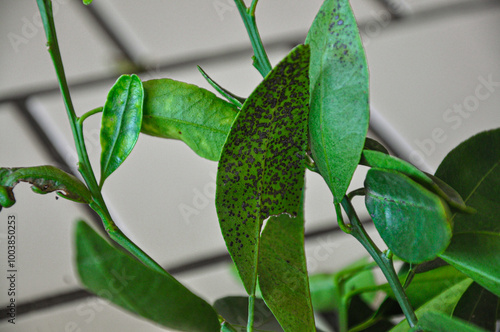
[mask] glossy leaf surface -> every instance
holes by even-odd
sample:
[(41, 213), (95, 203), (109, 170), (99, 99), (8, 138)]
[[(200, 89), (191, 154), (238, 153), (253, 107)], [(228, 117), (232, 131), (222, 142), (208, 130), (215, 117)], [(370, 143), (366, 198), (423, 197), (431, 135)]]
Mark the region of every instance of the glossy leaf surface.
[(500, 296), (500, 234), (489, 232), (467, 232), (463, 233), (454, 234), (451, 243), (444, 253), (439, 256), (458, 269), (495, 294)]
[(305, 46), (298, 46), (280, 62), (247, 99), (236, 119), (224, 147), (218, 167), (217, 182), (216, 206), (223, 237), (247, 292), (251, 295), (255, 292), (260, 233), (263, 222), (270, 217), (286, 213), (294, 217), (298, 215), (301, 204), (301, 197), (304, 184), (305, 160), (307, 146), (308, 82), (309, 49)]
[(499, 297), (495, 295), (476, 283), (472, 283), (463, 295), (454, 310), (453, 315), (454, 316), (489, 331), (494, 331), (497, 318), (496, 313), (499, 302)]
[(369, 86), (368, 70), (364, 51), (355, 19), (348, 0), (326, 0), (323, 4), (312, 25), (307, 36), (306, 43), (311, 45), (310, 81), (311, 105), (309, 125), (312, 155), (321, 174), (327, 183), (337, 203), (341, 201), (347, 189), (360, 158), (368, 128), (369, 116)]
[(362, 160), (364, 164), (374, 168), (379, 168), (387, 170), (391, 170), (396, 171), (408, 176), (418, 182), (425, 184), (432, 184), (432, 180), (423, 172), (411, 164), (405, 161), (393, 156), (387, 154), (382, 152), (371, 150), (364, 150), (362, 154)]
[[(450, 287), (444, 290), (439, 294), (427, 302), (415, 311), (417, 317), (422, 317), (428, 312), (435, 311), (440, 312), (446, 315), (451, 316), (454, 308), (461, 297), (466, 290), (473, 281), (471, 279), (467, 278), (455, 284), (451, 284)], [(405, 319), (399, 323), (396, 327), (389, 332), (401, 332), (410, 331), (411, 329), (409, 325)]]
[(113, 86), (110, 91), (103, 109), (100, 137), (101, 147), (101, 172), (100, 187), (104, 183), (105, 179), (110, 175), (121, 165), (131, 152), (137, 141), (140, 131), (141, 126), (144, 94), (142, 83), (136, 75), (122, 75)]
[(451, 215), (447, 205), (441, 198), (403, 174), (393, 171), (373, 168), (368, 171), (365, 182), (366, 192), (365, 202), (368, 210), (380, 235), (389, 248), (393, 251), (395, 255), (408, 262), (418, 263), (433, 259), (445, 250), (450, 242), (452, 231), (450, 220)]
[(143, 82), (145, 95), (144, 106), (144, 113), (141, 131), (146, 134), (166, 138), (181, 140), (200, 156), (209, 160), (218, 161), (225, 141), (238, 112), (238, 108), (230, 103), (219, 98), (211, 92), (197, 86), (169, 79), (158, 79)]
[(258, 264), (258, 281), (263, 298), (280, 323), (284, 330), (289, 331), (293, 330), (302, 331), (315, 331), (314, 317), (310, 294), (304, 246), (304, 223), (303, 212), (302, 209), (296, 218), (292, 218), (287, 215), (282, 215), (278, 217), (270, 217), (261, 235), (260, 250)]
[(77, 224), (76, 235), (76, 260), (79, 277), (84, 286), (96, 294), (127, 310), (166, 327), (182, 331), (199, 332), (219, 331), (220, 326), (216, 312), (210, 305), (190, 291), (170, 275), (157, 272), (145, 266), (119, 249), (112, 246), (101, 237), (86, 223), (81, 221)]
[(450, 206), (460, 211), (461, 212), (469, 214), (473, 214), (477, 212), (474, 208), (466, 205), (465, 202), (458, 192), (445, 182), (437, 177), (433, 175), (425, 173), (432, 180), (431, 189), (447, 201)]
[(86, 186), (78, 179), (74, 176), (63, 171), (53, 166), (35, 166), (37, 167), (14, 168), (0, 168), (0, 211), (2, 207), (7, 208), (15, 204), (15, 199), (13, 189), (20, 182), (27, 182), (31, 184), (34, 192), (41, 194), (55, 192), (60, 196), (73, 201), (83, 203), (90, 203), (92, 198), (90, 193)]
[(436, 172), (436, 176), (440, 178), (457, 190), (464, 199), (466, 204), (471, 206), (478, 211), (474, 214), (458, 214), (453, 215), (454, 227), (454, 234), (450, 247), (440, 256), (445, 260), (497, 295), (500, 295), (500, 218), (500, 128), (478, 134), (463, 142), (448, 154), (441, 164)]
[[(246, 331), (246, 329), (248, 318), (248, 297), (231, 296), (216, 300), (214, 306), (218, 313), (238, 331)], [(263, 300), (256, 298), (255, 300), (254, 317), (254, 331), (283, 331), (280, 325)]]

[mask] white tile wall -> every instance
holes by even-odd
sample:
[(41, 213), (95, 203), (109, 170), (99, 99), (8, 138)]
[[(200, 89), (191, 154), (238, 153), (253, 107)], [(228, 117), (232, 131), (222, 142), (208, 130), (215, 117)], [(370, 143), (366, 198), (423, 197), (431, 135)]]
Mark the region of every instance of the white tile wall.
[[(9, 0), (0, 2), (0, 47), (1, 51), (0, 62), (0, 97), (22, 90), (27, 91), (50, 84), (57, 85), (56, 77), (50, 57), (45, 45), (46, 41), (45, 33), (41, 24), (37, 6), (35, 1), (22, 1)], [(102, 34), (79, 1), (63, 0), (54, 0), (53, 8), (58, 37), (65, 68), (69, 81), (92, 77), (99, 74), (113, 72), (117, 67), (115, 63), (118, 58), (118, 52), (111, 44), (108, 38)]]
[[(380, 34), (370, 39), (366, 49), (371, 76), (372, 108), (379, 113), (410, 147), (401, 156), (425, 168), (425, 163), (429, 165), (429, 170), (434, 171), (448, 152), (462, 141), (480, 131), (500, 127), (499, 105), (500, 101), (500, 43), (495, 32), (500, 30), (500, 6), (486, 10), (467, 12), (452, 16), (446, 20), (435, 19), (411, 21), (407, 23), (390, 22)], [(397, 142), (397, 138), (390, 137), (388, 141)], [(464, 111), (455, 111), (455, 107), (460, 107)], [(485, 85), (485, 80), (494, 82)]]
[[(14, 215), (16, 220), (17, 254), (17, 291), (16, 297), (18, 301), (28, 301), (43, 296), (49, 296), (56, 292), (61, 292), (76, 288), (77, 282), (72, 268), (73, 252), (72, 240), (73, 236), (73, 225), (79, 218), (90, 219), (80, 204), (60, 198), (56, 200), (56, 194), (39, 195), (32, 192), (29, 185), (21, 183), (13, 190), (17, 201), (13, 208), (3, 209), (0, 215), (0, 243), (1, 249), (0, 269), (5, 272), (7, 268), (7, 261), (5, 256), (7, 251), (7, 216)], [(2, 145), (0, 156), (0, 165), (12, 167), (53, 164), (52, 160), (45, 156), (41, 147), (36, 138), (27, 129), (21, 119), (16, 113), (16, 109), (8, 105), (1, 105), (0, 110), (0, 141)], [(0, 299), (0, 304), (6, 301), (7, 278), (0, 278), (0, 288), (2, 292)], [(8, 148), (9, 144), (17, 145), (18, 149)]]
[[(409, 158), (412, 151), (420, 153), (429, 169), (434, 169), (447, 152), (462, 140), (479, 131), (500, 126), (498, 85), (492, 85), (487, 98), (475, 93), (483, 79), (500, 82), (500, 45), (498, 39), (500, 7), (483, 5), (492, 1), (483, 0), (477, 10), (423, 17), (417, 14), (437, 6), (466, 2), (459, 0), (424, 1), (405, 0), (416, 15), (401, 21), (391, 21), (378, 1), (352, 0), (352, 5), (360, 22), (371, 74), (372, 123), (378, 134), (389, 142), (401, 156)], [(200, 159), (182, 143), (142, 135), (130, 158), (108, 180), (105, 186), (105, 196), (114, 216), (126, 233), (162, 264), (172, 266), (225, 251), (213, 204), (213, 176), (216, 171), (216, 163)], [(135, 1), (95, 1), (94, 5), (118, 35), (122, 37), (135, 58), (150, 70), (140, 75), (142, 79), (168, 77), (208, 87), (194, 66), (160, 71), (158, 66), (162, 61), (173, 62), (248, 47), (249, 43), (237, 11), (229, 0), (193, 1), (150, 1), (146, 4)], [(53, 195), (42, 196), (31, 193), (28, 185), (20, 185), (15, 191), (18, 202), (6, 213), (14, 213), (19, 221), (19, 302), (73, 289), (78, 285), (72, 266), (72, 227), (76, 218), (89, 218), (78, 204), (60, 199), (56, 201)], [(0, 4), (0, 99), (10, 94), (56, 84), (54, 72), (44, 45), (44, 37), (33, 16), (37, 11), (34, 2), (8, 0)], [(78, 1), (55, 0), (59, 5), (56, 20), (66, 69), (71, 82), (107, 74), (118, 77), (116, 61), (118, 52)], [(16, 328), (0, 322), (0, 331), (62, 331), (72, 321), (83, 331), (158, 331), (155, 326), (106, 305), (91, 319), (77, 310), (89, 305), (88, 299), (21, 317)], [(261, 1), (256, 12), (264, 43), (270, 43), (282, 40), (303, 40), (321, 1)], [(0, 104), (0, 165), (10, 167), (52, 163), (29, 128), (22, 120), (14, 104)], [(364, 255), (364, 250), (350, 236), (341, 233), (308, 240), (306, 246), (310, 272), (330, 272)], [(34, 96), (28, 103), (29, 109), (64, 157), (74, 166), (74, 150), (64, 108), (58, 93)], [(217, 62), (213, 60), (199, 64), (218, 82), (240, 96), (247, 96), (262, 79), (252, 66), (249, 54)], [(225, 264), (181, 274), (178, 278), (210, 301), (222, 296), (242, 293), (241, 288), (230, 275)], [(319, 175), (307, 172), (306, 228), (312, 231), (335, 223), (331, 195)], [(113, 80), (88, 87), (71, 90), (78, 114), (103, 104)], [(96, 115), (86, 122), (89, 153), (97, 171), (99, 154), (98, 131), (100, 116)], [(448, 118), (454, 106), (474, 101), (475, 96), (478, 101), (477, 110), (464, 114), (462, 120)], [(288, 52), (288, 47), (274, 47), (269, 57), (274, 65)], [(193, 206), (201, 212), (186, 219), (179, 211), (181, 204)], [(366, 169), (359, 168), (350, 189), (361, 187)], [(435, 150), (427, 154), (419, 145), (433, 138)], [(367, 216), (360, 198), (354, 201), (362, 218)], [(15, 47), (12, 43), (13, 33), (26, 39)], [(369, 232), (383, 249), (383, 243), (370, 226)], [(443, 130), (438, 143), (432, 134)], [(0, 217), (3, 227), (6, 214), (3, 210)], [(0, 304), (4, 304), (4, 296), (0, 294)], [(6, 280), (0, 279), (1, 290)]]

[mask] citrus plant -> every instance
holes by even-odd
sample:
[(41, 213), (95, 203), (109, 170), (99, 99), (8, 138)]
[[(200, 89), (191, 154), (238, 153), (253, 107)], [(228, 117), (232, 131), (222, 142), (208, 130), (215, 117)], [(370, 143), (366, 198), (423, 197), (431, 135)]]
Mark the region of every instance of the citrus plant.
[[(59, 50), (50, 0), (37, 0), (79, 158), (78, 169), (84, 181), (52, 166), (0, 168), (0, 207), (7, 208), (15, 203), (13, 189), (18, 182), (29, 182), (36, 193), (55, 192), (63, 197), (89, 206), (97, 212), (110, 236), (122, 249), (109, 243), (82, 220), (76, 227), (76, 265), (82, 285), (99, 295), (112, 286), (116, 267), (137, 277), (111, 300), (114, 304), (168, 328), (185, 331), (316, 331), (314, 312), (333, 311), (338, 316), (338, 331), (493, 331), (497, 320), (500, 291), (500, 166), (500, 129), (479, 133), (462, 143), (448, 154), (434, 175), (423, 172), (411, 164), (389, 154), (381, 144), (366, 137), (369, 120), (369, 86), (368, 67), (357, 25), (348, 0), (325, 0), (312, 24), (304, 44), (296, 46), (273, 68), (258, 33), (255, 18), (257, 0), (253, 0), (249, 7), (241, 0), (235, 0), (254, 49), (253, 63), (264, 79), (247, 98), (238, 97), (216, 83), (200, 68), (201, 73), (223, 98), (197, 86), (167, 78), (143, 81), (135, 74), (121, 76), (112, 87), (103, 106), (78, 116), (72, 104)], [(248, 297), (227, 297), (210, 304), (186, 288), (122, 233), (112, 219), (101, 192), (107, 178), (117, 170), (131, 152), (141, 133), (182, 141), (201, 157), (218, 162), (216, 206), (221, 232)], [(319, 173), (331, 190), (339, 227), (362, 244), (372, 260), (364, 259), (330, 275), (308, 275), (304, 247), (304, 178), (306, 170)], [(102, 112), (100, 176), (98, 181), (87, 156), (82, 127), (86, 118)], [(366, 207), (387, 249), (380, 250), (367, 234), (351, 202), (355, 196), (364, 196)], [(360, 164), (369, 168), (363, 188), (347, 193), (354, 172)], [(373, 274), (375, 267), (382, 271), (388, 283), (376, 284)], [(382, 301), (375, 301), (374, 292), (385, 294)], [(397, 272), (393, 260), (403, 261)], [(256, 320), (264, 312), (267, 320)], [(349, 219), (343, 220), (342, 209)]]

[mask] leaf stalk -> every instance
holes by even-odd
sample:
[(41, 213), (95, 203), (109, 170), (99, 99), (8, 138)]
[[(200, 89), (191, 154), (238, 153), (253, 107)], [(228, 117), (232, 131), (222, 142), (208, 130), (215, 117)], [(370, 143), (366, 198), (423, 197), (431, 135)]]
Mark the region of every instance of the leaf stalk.
[(367, 234), (358, 217), (349, 199), (345, 195), (341, 203), (350, 220), (351, 228), (351, 233), (366, 249), (378, 265), (382, 271), (394, 293), (395, 296), (411, 328), (416, 326), (418, 321), (414, 311), (402, 286), (392, 263), (392, 254), (389, 252), (384, 253), (380, 251), (376, 245)]
[(269, 59), (266, 53), (256, 24), (255, 11), (258, 0), (253, 0), (250, 8), (247, 8), (243, 0), (235, 0), (235, 3), (241, 16), (246, 29), (250, 39), (254, 52), (253, 61), (254, 59), (254, 67), (260, 72), (263, 77), (266, 77), (267, 75), (272, 69)]
[(48, 51), (52, 59), (70, 124), (79, 161), (78, 168), (93, 197), (93, 202), (89, 204), (101, 218), (106, 230), (111, 238), (137, 258), (145, 265), (163, 274), (167, 273), (164, 269), (121, 232), (112, 219), (103, 198), (89, 159), (84, 141), (83, 128), (83, 122), (87, 117), (100, 111), (98, 108), (85, 114), (80, 118), (77, 118), (71, 98), (58, 43), (53, 16), (51, 0), (37, 0), (38, 5), (47, 38)]

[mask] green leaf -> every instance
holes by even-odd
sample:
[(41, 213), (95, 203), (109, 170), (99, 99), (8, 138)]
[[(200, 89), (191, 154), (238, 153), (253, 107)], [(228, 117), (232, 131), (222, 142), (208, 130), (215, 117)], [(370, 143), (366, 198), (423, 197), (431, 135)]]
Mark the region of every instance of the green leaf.
[(462, 320), (454, 318), (439, 312), (429, 311), (425, 313), (420, 318), (415, 331), (419, 331), (446, 332), (485, 332), (487, 331), (475, 326), (474, 326)]
[(454, 208), (464, 213), (472, 214), (477, 212), (475, 209), (466, 205), (463, 199), (458, 192), (449, 185), (437, 177), (433, 175), (425, 173), (432, 181), (430, 189), (432, 190), (446, 200), (450, 207)]
[(166, 327), (183, 331), (198, 331), (202, 332), (213, 331), (219, 331), (220, 327), (217, 314), (210, 305), (190, 291), (170, 275), (157, 272), (145, 266), (122, 251), (110, 245), (89, 226), (81, 220), (77, 225), (76, 232), (76, 260), (78, 272), (81, 281), (85, 287), (96, 294), (129, 311)]
[[(364, 147), (363, 149), (365, 150), (369, 150), (378, 151), (383, 153), (389, 155), (389, 153), (386, 147), (384, 146), (379, 142), (371, 138), (367, 137), (366, 136)], [(363, 157), (361, 160), (362, 163), (363, 159)]]
[[(431, 311), (435, 311), (442, 312), (443, 314), (451, 316), (452, 313), (457, 303), (463, 294), (469, 286), (473, 281), (471, 279), (467, 278), (451, 286), (443, 291), (438, 295), (431, 299), (418, 309), (415, 312), (418, 318), (424, 316), (427, 312)], [(391, 332), (404, 332), (412, 330), (409, 325), (405, 319), (399, 323), (396, 327), (389, 331)]]
[[(231, 296), (216, 300), (214, 307), (220, 315), (238, 331), (246, 331), (246, 327), (248, 319), (248, 297)], [(263, 300), (257, 298), (255, 299), (254, 320), (254, 331), (283, 331), (280, 325)]]
[(32, 184), (32, 190), (37, 193), (44, 194), (56, 191), (55, 192), (60, 196), (73, 201), (83, 203), (90, 203), (92, 199), (89, 191), (85, 185), (78, 179), (74, 176), (63, 171), (53, 166), (35, 166), (37, 167), (13, 168), (0, 168), (0, 211), (2, 207), (7, 208), (15, 204), (15, 199), (13, 189), (20, 182), (27, 182)]
[(103, 109), (100, 137), (101, 147), (101, 173), (100, 186), (102, 186), (106, 178), (114, 172), (124, 161), (131, 152), (137, 141), (140, 131), (142, 118), (144, 93), (141, 80), (135, 75), (122, 75), (113, 86), (110, 91)]
[(474, 324), (489, 331), (494, 331), (496, 322), (496, 313), (499, 297), (490, 292), (476, 283), (473, 283), (463, 295), (454, 310), (453, 315), (454, 316), (463, 320)]
[(500, 233), (499, 213), (500, 209), (500, 128), (475, 135), (459, 145), (448, 154), (438, 168), (435, 175), (454, 188), (464, 199), (466, 203), (476, 209), (478, 213), (470, 215), (458, 214), (453, 215), (454, 225), (454, 233), (461, 233), (471, 231), (490, 231), (496, 233)]
[(375, 168), (379, 168), (387, 170), (391, 170), (399, 172), (405, 175), (422, 184), (432, 184), (432, 180), (423, 172), (411, 164), (405, 161), (382, 152), (370, 150), (363, 150), (362, 156), (362, 160), (363, 164)]
[(197, 66), (199, 71), (202, 75), (213, 88), (215, 89), (230, 102), (234, 105), (240, 109), (245, 101), (245, 98), (240, 97), (235, 95), (222, 87), (216, 82), (199, 66)]
[(219, 160), (222, 149), (238, 111), (237, 107), (219, 98), (211, 92), (193, 85), (169, 79), (159, 79), (144, 82), (145, 95), (144, 106), (144, 116), (141, 131), (146, 134), (166, 138), (181, 140), (189, 146), (195, 153), (204, 158), (215, 161)]
[(312, 155), (320, 172), (333, 194), (335, 202), (340, 203), (344, 196), (360, 158), (368, 128), (369, 116), (369, 78), (365, 55), (356, 22), (348, 0), (326, 0), (323, 4), (310, 29), (305, 42), (311, 46), (310, 80), (311, 108), (309, 123)]
[(445, 250), (450, 242), (452, 231), (450, 220), (451, 214), (445, 201), (408, 177), (395, 171), (373, 168), (368, 171), (365, 181), (366, 193), (365, 202), (368, 210), (380, 235), (389, 248), (393, 251), (395, 255), (408, 262), (418, 263), (433, 259)]
[(478, 212), (474, 214), (458, 214), (453, 215), (454, 233), (450, 246), (441, 257), (472, 278), (481, 285), (497, 295), (500, 295), (500, 224), (499, 220), (500, 200), (500, 129), (495, 129), (477, 134), (459, 145), (446, 156), (436, 172), (436, 176), (455, 188), (464, 199), (465, 203), (475, 208)]
[(498, 296), (500, 296), (500, 234), (491, 232), (467, 232), (453, 235), (452, 241), (448, 248), (439, 256), (455, 267)]
[(308, 81), (309, 47), (302, 45), (297, 47), (281, 61), (247, 99), (233, 125), (222, 153), (218, 168), (217, 181), (216, 206), (223, 237), (247, 292), (251, 295), (255, 292), (261, 225), (267, 218), (285, 213), (294, 217), (298, 215), (301, 204), (301, 197), (304, 184), (305, 161), (307, 145)]
[(309, 285), (304, 246), (304, 221), (302, 208), (297, 218), (291, 218), (287, 215), (282, 215), (278, 217), (270, 217), (261, 235), (258, 265), (258, 281), (262, 295), (266, 303), (282, 326), (284, 330), (289, 331), (293, 330), (302, 331), (315, 331), (314, 314), (309, 289)]
[(361, 164), (377, 168), (397, 171), (408, 176), (417, 182), (423, 185), (443, 198), (451, 206), (461, 211), (470, 213), (474, 211), (474, 210), (466, 206), (461, 196), (450, 186), (440, 179), (432, 175), (423, 172), (411, 164), (405, 161), (387, 154), (385, 152), (369, 150), (365, 149), (362, 154)]
[[(367, 287), (375, 286), (376, 284), (372, 269), (365, 269), (366, 265), (371, 264), (366, 256), (357, 261), (332, 274), (318, 274), (310, 277), (310, 289), (313, 306), (315, 311), (322, 311), (337, 310), (341, 301), (340, 297), (354, 290)], [(375, 293), (363, 293), (360, 298), (370, 304), (374, 299)]]
[(91, 4), (93, 0), (83, 0), (83, 3), (86, 5), (90, 5)]
[[(410, 284), (406, 289), (405, 292), (413, 308), (417, 309), (449, 287), (449, 286), (457, 283), (465, 279), (467, 277), (452, 266), (447, 265), (427, 272), (416, 274)], [(383, 289), (391, 298), (395, 298), (392, 290), (388, 284), (385, 284)]]

